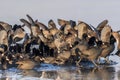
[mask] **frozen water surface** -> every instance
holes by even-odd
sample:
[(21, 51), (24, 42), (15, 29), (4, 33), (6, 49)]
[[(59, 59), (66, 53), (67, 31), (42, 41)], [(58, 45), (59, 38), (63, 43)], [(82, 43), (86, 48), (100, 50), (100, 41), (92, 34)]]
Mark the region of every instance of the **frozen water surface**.
[[(60, 66), (48, 64), (40, 64), (40, 67), (37, 67), (32, 70), (20, 70), (13, 67), (14, 68), (10, 68), (6, 70), (0, 70), (0, 79), (3, 80), (120, 80), (120, 57), (116, 56), (112, 55), (114, 56), (110, 56), (110, 60), (111, 60), (116, 63), (114, 63), (111, 65), (99, 65), (99, 68), (97, 68), (89, 67), (89, 64), (90, 65), (94, 65), (92, 64), (88, 62), (88, 63), (88, 67), (85, 67), (81, 68), (74, 66), (70, 65), (64, 66)], [(84, 64), (83, 62), (82, 64)], [(117, 58), (114, 58), (115, 57)], [(86, 63), (87, 65), (87, 62)]]

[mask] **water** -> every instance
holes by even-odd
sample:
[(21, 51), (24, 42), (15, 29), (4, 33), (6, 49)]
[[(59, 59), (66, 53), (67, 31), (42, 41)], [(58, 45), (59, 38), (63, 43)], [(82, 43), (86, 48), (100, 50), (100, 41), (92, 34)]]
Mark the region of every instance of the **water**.
[[(110, 56), (110, 60), (114, 61), (113, 62), (113, 64), (109, 65), (99, 65), (99, 68), (87, 67), (82, 68), (70, 65), (68, 66), (60, 66), (48, 64), (40, 64), (40, 67), (37, 67), (31, 70), (20, 70), (13, 67), (14, 68), (10, 68), (6, 70), (0, 70), (0, 80), (120, 80), (120, 57), (113, 55), (114, 56)], [(89, 63), (89, 65), (94, 65), (90, 63)]]

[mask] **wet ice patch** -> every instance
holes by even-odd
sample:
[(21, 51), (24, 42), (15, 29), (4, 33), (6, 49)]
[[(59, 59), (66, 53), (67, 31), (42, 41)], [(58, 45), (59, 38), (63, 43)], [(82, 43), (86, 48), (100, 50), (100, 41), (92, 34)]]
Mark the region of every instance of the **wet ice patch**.
[(120, 71), (120, 57), (116, 55), (112, 55), (114, 56), (110, 56), (110, 60), (111, 60), (117, 63), (117, 64), (111, 66), (115, 68), (116, 72)]
[(110, 61), (111, 60), (118, 63), (119, 65), (120, 63), (120, 57), (116, 55), (108, 56), (110, 57)]
[(76, 66), (68, 65), (55, 65), (42, 63), (41, 65), (40, 63), (40, 67), (36, 67), (35, 70), (38, 71), (53, 71), (66, 70), (72, 70), (76, 69)]
[(49, 64), (43, 64), (42, 62), (42, 65), (41, 63), (39, 68), (35, 68), (35, 70), (40, 71), (54, 71), (60, 69), (60, 66)]
[(91, 69), (89, 68), (94, 68), (96, 66), (90, 61), (84, 61), (80, 63), (80, 67), (82, 68)]
[(1, 70), (0, 73), (0, 79), (7, 80), (17, 80), (23, 75), (19, 75), (19, 70), (18, 70), (14, 68), (6, 70)]
[(34, 77), (22, 77), (22, 78), (18, 80), (40, 80), (40, 78)]

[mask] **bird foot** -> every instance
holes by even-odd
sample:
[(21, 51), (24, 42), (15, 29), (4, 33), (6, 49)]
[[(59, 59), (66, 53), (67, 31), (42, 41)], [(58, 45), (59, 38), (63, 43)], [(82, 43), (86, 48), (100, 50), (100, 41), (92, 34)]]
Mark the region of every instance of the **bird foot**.
[(82, 67), (79, 63), (78, 61), (75, 61), (77, 67)]

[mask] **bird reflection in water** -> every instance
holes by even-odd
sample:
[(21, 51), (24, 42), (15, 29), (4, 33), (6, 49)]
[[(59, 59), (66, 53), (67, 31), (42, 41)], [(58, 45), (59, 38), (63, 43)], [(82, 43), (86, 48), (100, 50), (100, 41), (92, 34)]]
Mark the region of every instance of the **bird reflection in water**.
[(70, 68), (66, 67), (68, 68), (63, 68), (56, 70), (51, 70), (37, 71), (36, 69), (32, 70), (21, 70), (17, 72), (16, 70), (16, 72), (4, 71), (0, 72), (1, 74), (0, 73), (1, 77), (0, 80), (11, 80), (15, 79), (13, 80), (24, 79), (28, 79), (33, 80), (31, 79), (40, 80), (44, 80), (42, 79), (49, 80), (117, 80), (115, 79), (119, 80), (120, 78), (119, 73), (120, 75), (120, 71), (117, 71), (117, 73), (114, 67), (101, 66), (100, 68), (77, 68), (79, 67)]
[[(97, 68), (88, 68), (90, 69), (86, 68), (67, 68), (56, 70), (41, 71), (33, 70), (21, 70), (19, 74), (21, 74), (22, 77), (19, 78), (23, 79), (27, 77), (30, 78), (28, 77), (32, 77), (31, 79), (35, 78), (36, 80), (38, 79), (42, 80), (40, 79), (51, 80), (114, 80), (118, 79), (119, 80), (120, 78), (119, 73), (120, 75), (120, 71), (119, 70), (116, 74), (115, 69), (114, 67), (108, 67), (104, 66), (104, 68), (102, 65), (102, 67), (95, 69)], [(10, 77), (6, 74), (7, 75), (3, 74), (1, 75), (3, 76), (7, 76), (3, 78), (0, 79), (3, 80), (10, 80), (14, 79)], [(117, 76), (114, 75), (117, 74)], [(16, 78), (17, 80), (17, 75)]]

